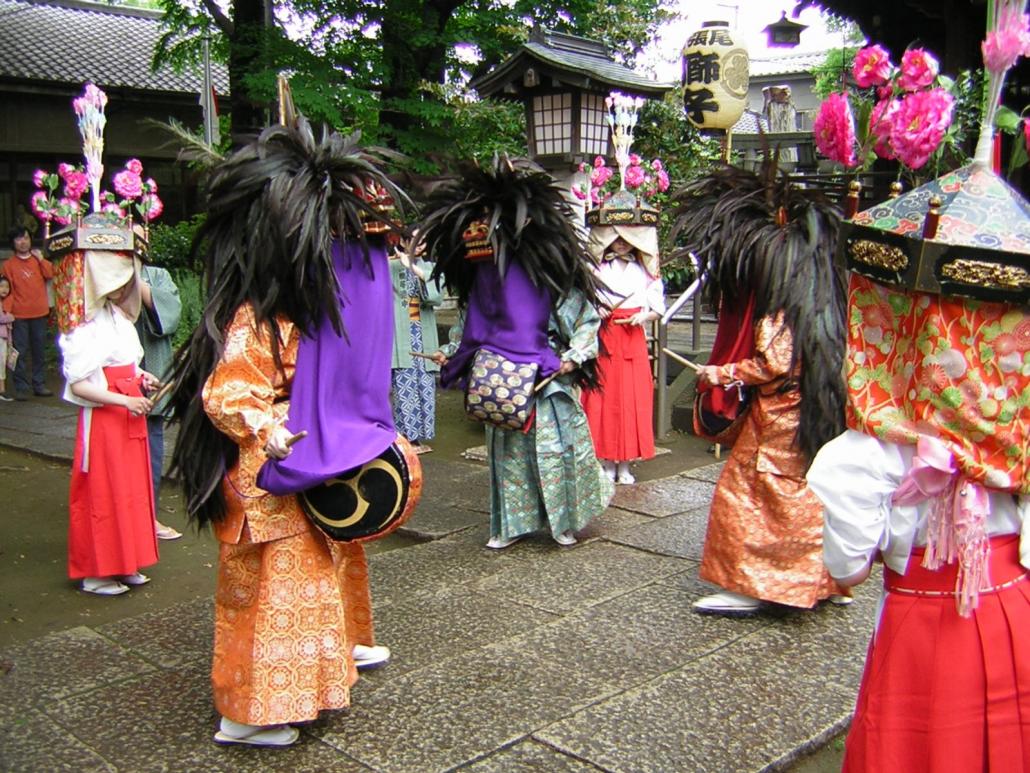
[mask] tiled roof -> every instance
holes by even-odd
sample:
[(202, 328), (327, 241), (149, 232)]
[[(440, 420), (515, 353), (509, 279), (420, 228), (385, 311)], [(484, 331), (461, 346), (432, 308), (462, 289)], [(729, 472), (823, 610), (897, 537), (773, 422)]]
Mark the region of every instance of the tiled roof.
[[(198, 93), (202, 87), (200, 67), (177, 73), (166, 65), (156, 73), (151, 71), (152, 55), (161, 33), (160, 12), (70, 0), (0, 0), (0, 78), (80, 84), (90, 80), (103, 88), (123, 88), (165, 92)], [(219, 94), (228, 94), (228, 75), (225, 67), (212, 63), (214, 87)]]
[(528, 66), (535, 61), (567, 73), (574, 74), (588, 81), (601, 83), (610, 88), (621, 88), (632, 92), (658, 97), (675, 87), (675, 83), (659, 82), (648, 76), (634, 71), (613, 61), (604, 45), (596, 41), (537, 28), (528, 42), (524, 44), (511, 56), (490, 72), (474, 80), (471, 85), (483, 95), (490, 95), (500, 90), (509, 82), (515, 79), (521, 79), (524, 65)]
[(815, 53), (795, 53), (779, 56), (759, 58), (751, 58), (749, 65), (749, 74), (751, 78), (757, 78), (806, 73), (823, 62), (826, 57), (825, 51)]

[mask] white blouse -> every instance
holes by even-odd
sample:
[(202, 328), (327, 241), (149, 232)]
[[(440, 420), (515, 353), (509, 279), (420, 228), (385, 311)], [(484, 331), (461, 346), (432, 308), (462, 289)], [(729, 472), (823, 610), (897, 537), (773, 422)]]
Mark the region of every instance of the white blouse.
[(597, 274), (603, 284), (599, 296), (602, 302), (609, 306), (617, 305), (624, 309), (640, 308), (645, 311), (654, 311), (660, 314), (665, 313), (664, 286), (660, 277), (653, 278), (648, 275), (639, 262), (614, 259), (601, 262)]
[[(925, 545), (929, 502), (913, 506), (891, 506), (891, 497), (912, 463), (917, 447), (887, 442), (853, 430), (848, 430), (824, 446), (817, 455), (807, 475), (808, 485), (825, 506), (823, 560), (832, 577), (845, 578), (862, 570), (877, 551), (881, 553), (885, 565), (897, 573), (905, 573), (912, 547)], [(1030, 541), (1027, 537), (1030, 514), (1030, 496), (1015, 497), (1007, 492), (989, 491), (988, 535), (1020, 534), (1020, 563), (1030, 569)]]
[(81, 381), (86, 381), (103, 389), (107, 390), (107, 381), (103, 371), (103, 367), (131, 364), (138, 365), (144, 354), (134, 324), (127, 319), (118, 307), (108, 303), (89, 321), (77, 327), (69, 333), (60, 335), (58, 340), (63, 360), (63, 374), (66, 380), (66, 384), (63, 396), (66, 401), (85, 407), (99, 407), (100, 404), (80, 398), (71, 392), (71, 385)]

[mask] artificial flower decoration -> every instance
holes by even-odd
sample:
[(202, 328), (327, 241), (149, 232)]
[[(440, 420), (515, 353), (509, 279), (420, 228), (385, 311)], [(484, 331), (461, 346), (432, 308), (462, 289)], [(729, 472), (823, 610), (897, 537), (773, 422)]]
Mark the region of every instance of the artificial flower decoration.
[(590, 190), (583, 184), (574, 185), (571, 190), (574, 196), (581, 201), (588, 201), (594, 206), (599, 206), (604, 203), (622, 187), (647, 199), (666, 192), (670, 185), (669, 177), (660, 159), (654, 159), (647, 165), (637, 154), (629, 154), (628, 163), (621, 184), (616, 182), (615, 171), (607, 165), (603, 156), (596, 156), (591, 167), (582, 162), (579, 166), (579, 173), (590, 173)]
[(911, 169), (918, 169), (924, 166), (940, 144), (952, 121), (954, 98), (942, 88), (910, 93), (900, 100), (891, 122), (890, 145), (899, 160)]
[(852, 69), (852, 74), (859, 88), (866, 88), (882, 86), (886, 84), (892, 73), (893, 69), (887, 50), (879, 45), (873, 45), (864, 48), (857, 52), (855, 58)]
[(936, 58), (921, 48), (907, 49), (902, 57), (897, 85), (902, 91), (911, 92), (928, 87), (933, 84), (939, 73), (939, 65)]
[[(81, 200), (88, 188), (88, 182), (81, 168), (62, 163), (58, 167), (57, 174), (37, 169), (33, 176), (33, 181), (38, 190), (31, 197), (30, 204), (36, 216), (46, 224), (52, 222), (65, 226), (85, 211), (85, 204)], [(58, 196), (58, 189), (63, 182), (63, 196)]]
[(998, 9), (995, 26), (987, 35), (981, 46), (985, 66), (991, 73), (1003, 73), (1014, 65), (1020, 56), (1030, 56), (1030, 16), (1022, 12), (1020, 3), (1006, 2)]
[(856, 166), (855, 145), (855, 130), (853, 114), (847, 96), (838, 92), (832, 94), (821, 104), (813, 125), (814, 141), (819, 151), (827, 157), (847, 167)]

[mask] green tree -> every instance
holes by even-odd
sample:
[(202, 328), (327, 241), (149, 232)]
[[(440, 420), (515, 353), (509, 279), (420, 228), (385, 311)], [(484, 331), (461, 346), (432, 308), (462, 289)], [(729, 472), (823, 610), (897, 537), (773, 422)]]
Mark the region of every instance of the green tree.
[(202, 0), (199, 6), (176, 0), (160, 0), (166, 12), (166, 32), (154, 60), (181, 65), (198, 60), (203, 35), (211, 35), (214, 56), (228, 62), (232, 94), (232, 131), (236, 136), (262, 124), (261, 107), (273, 101), (275, 73), (290, 70), (294, 97), (300, 109), (311, 117), (342, 129), (360, 128), (375, 141), (385, 142), (407, 153), (422, 155), (452, 147), (459, 115), (469, 117), (469, 111), (444, 98), (435, 87), (458, 84), (495, 65), (526, 40), (534, 22), (569, 33), (598, 37), (611, 45), (618, 58), (628, 65), (669, 14), (670, 0), (627, 0), (616, 5), (602, 0), (512, 0), (391, 0), (387, 2), (363, 2), (359, 0), (296, 0), (274, 4), (274, 12), (266, 16), (264, 3), (257, 0), (234, 0), (225, 14), (213, 0)]

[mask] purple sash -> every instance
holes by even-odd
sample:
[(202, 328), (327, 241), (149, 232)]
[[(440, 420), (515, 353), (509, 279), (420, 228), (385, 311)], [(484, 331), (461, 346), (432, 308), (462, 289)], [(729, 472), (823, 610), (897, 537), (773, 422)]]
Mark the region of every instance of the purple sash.
[(309, 434), (293, 446), (291, 455), (283, 460), (270, 460), (261, 467), (256, 483), (271, 494), (284, 495), (308, 489), (344, 471), (362, 465), (387, 449), (397, 436), (390, 403), (390, 368), (393, 339), (393, 297), (385, 246), (374, 242), (369, 244), (371, 271), (365, 264), (359, 243), (332, 243), (334, 266), (340, 287), (345, 336), (337, 336), (328, 320), (323, 320), (313, 337), (301, 337), (286, 426), (293, 434), (305, 429)]
[(539, 377), (545, 377), (559, 368), (560, 360), (548, 344), (548, 327), (552, 304), (551, 290), (535, 287), (520, 264), (513, 262), (508, 265), (506, 274), (502, 279), (494, 263), (479, 264), (469, 299), (462, 339), (458, 349), (441, 370), (441, 385), (445, 388), (464, 388), (468, 369), (478, 349), (486, 348), (519, 363), (537, 363), (540, 367)]

